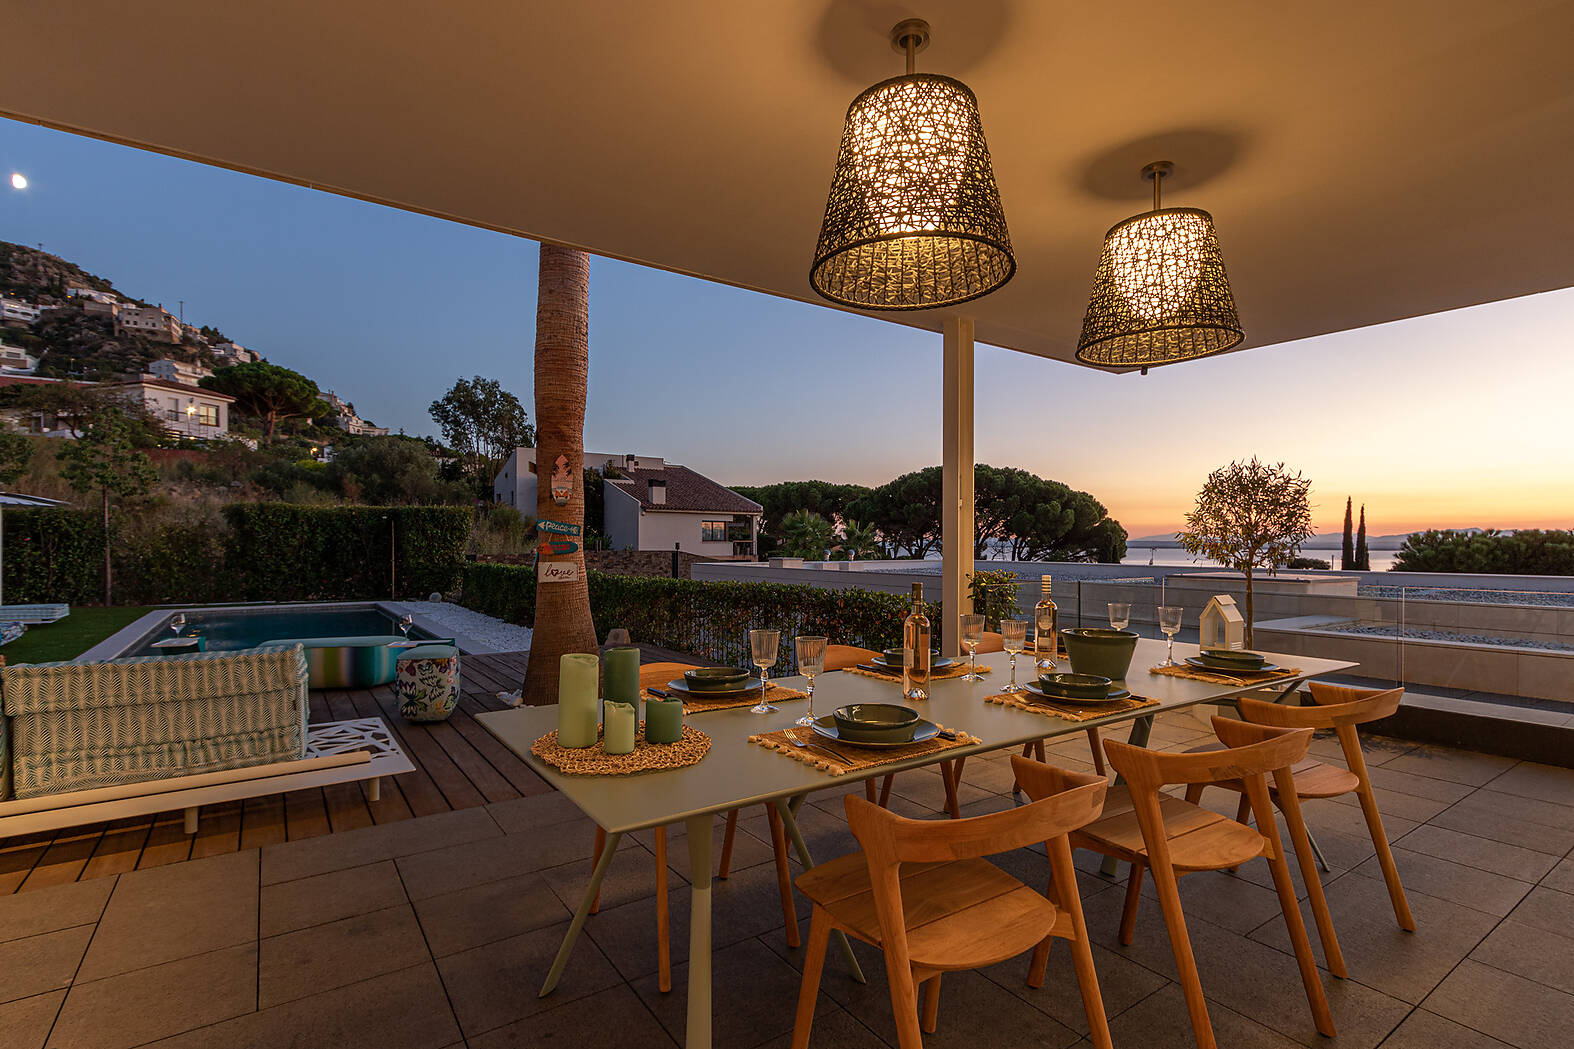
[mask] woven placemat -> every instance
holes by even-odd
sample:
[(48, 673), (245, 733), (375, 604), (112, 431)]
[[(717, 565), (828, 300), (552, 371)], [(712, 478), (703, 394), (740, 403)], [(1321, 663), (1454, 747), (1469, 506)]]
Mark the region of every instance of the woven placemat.
[[(891, 682), (900, 686), (902, 679), (901, 673), (870, 670), (857, 666), (847, 668), (847, 672), (856, 675)], [(931, 682), (962, 677), (968, 672), (968, 664), (964, 659), (959, 665), (932, 672), (930, 678)], [(993, 672), (988, 664), (981, 664), (976, 668), (980, 674)]]
[(654, 744), (646, 742), (643, 736), (643, 724), (633, 752), (622, 755), (606, 755), (599, 745), (601, 734), (598, 730), (598, 744), (584, 748), (566, 748), (558, 745), (556, 729), (533, 742), (530, 753), (567, 775), (626, 775), (652, 771), (676, 769), (696, 764), (704, 758), (711, 746), (711, 737), (685, 723), (682, 739), (674, 744)]
[(1059, 703), (1043, 699), (1030, 693), (990, 693), (984, 697), (987, 702), (1075, 722), (1089, 721), (1158, 704), (1159, 700), (1134, 695), (1113, 703), (1106, 703), (1093, 706)]
[[(685, 714), (694, 714), (756, 705), (760, 700), (759, 692), (751, 690), (741, 694), (732, 694), (714, 699), (700, 699), (693, 696), (682, 696)], [(769, 701), (773, 704), (809, 698), (805, 692), (772, 684), (768, 691)], [(651, 695), (649, 689), (642, 689), (641, 696), (646, 700), (662, 698)], [(667, 698), (679, 697), (680, 693), (664, 689), (668, 694)]]
[[(955, 740), (937, 736), (929, 740), (901, 747), (881, 748), (859, 748), (837, 741), (828, 740), (807, 728), (792, 728), (749, 736), (749, 742), (777, 751), (791, 758), (814, 766), (836, 776), (878, 768), (884, 765), (981, 743), (978, 738), (957, 730)], [(796, 747), (789, 739), (789, 734), (810, 746)]]
[(1206, 671), (1186, 665), (1175, 667), (1155, 666), (1150, 669), (1150, 673), (1226, 685), (1266, 684), (1282, 678), (1294, 677), (1301, 673), (1300, 668), (1282, 667), (1271, 671), (1243, 672)]

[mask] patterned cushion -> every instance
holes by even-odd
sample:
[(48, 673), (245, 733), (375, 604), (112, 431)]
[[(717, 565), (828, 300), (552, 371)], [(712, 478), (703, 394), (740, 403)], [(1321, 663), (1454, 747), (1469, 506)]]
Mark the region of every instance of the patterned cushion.
[(401, 715), (408, 721), (417, 722), (441, 721), (450, 716), (457, 705), (459, 694), (460, 662), (457, 648), (432, 645), (413, 650), (399, 660), (395, 688), (400, 704)]
[(20, 799), (256, 765), (301, 758), (305, 754), (292, 727), (215, 738), (186, 740), (114, 749), (96, 747), (34, 756), (17, 755), (13, 769), (14, 796)]
[(60, 662), (0, 667), (4, 714), (13, 715), (93, 707), (138, 705), (187, 698), (254, 694), (305, 675), (305, 660), (300, 648), (270, 646), (238, 652), (206, 652), (167, 656), (135, 657), (96, 663)]

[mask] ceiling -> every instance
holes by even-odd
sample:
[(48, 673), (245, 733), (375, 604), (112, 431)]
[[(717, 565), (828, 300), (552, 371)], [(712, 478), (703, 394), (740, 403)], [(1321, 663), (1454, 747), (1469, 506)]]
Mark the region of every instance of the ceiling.
[[(1250, 347), (1574, 285), (1574, 195), (1567, 186), (1574, 167), (1574, 5), (1564, 0), (1336, 0), (1316, 5), (1209, 0), (1165, 7), (1030, 0), (825, 0), (767, 3), (762, 0), (583, 0), (579, 3), (277, 0), (266, 4), (149, 0), (135, 4), (11, 4), (6, 14), (8, 50), (0, 69), (0, 113), (795, 299), (820, 303), (806, 282), (847, 104), (866, 85), (902, 71), (886, 33), (898, 19), (916, 14), (934, 26), (918, 69), (960, 77), (976, 91), (1020, 270), (1004, 290), (956, 309), (975, 317), (978, 340), (1047, 357), (1071, 360), (1105, 229), (1149, 204), (1138, 170), (1153, 159), (1175, 162), (1165, 201), (1213, 212)], [(887, 320), (937, 331), (947, 310), (885, 316)]]

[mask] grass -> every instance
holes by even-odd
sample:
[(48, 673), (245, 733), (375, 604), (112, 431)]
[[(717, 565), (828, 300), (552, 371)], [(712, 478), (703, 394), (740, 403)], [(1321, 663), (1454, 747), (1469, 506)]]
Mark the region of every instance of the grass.
[(73, 659), (91, 647), (134, 621), (152, 609), (144, 606), (123, 607), (74, 607), (66, 618), (47, 625), (29, 626), (23, 636), (0, 649), (8, 664), (49, 662)]

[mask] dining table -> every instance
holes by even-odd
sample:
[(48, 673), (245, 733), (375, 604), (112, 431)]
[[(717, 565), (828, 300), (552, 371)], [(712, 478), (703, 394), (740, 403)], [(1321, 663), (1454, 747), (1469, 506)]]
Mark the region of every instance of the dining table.
[[(711, 738), (709, 752), (694, 766), (629, 775), (566, 775), (531, 753), (536, 740), (557, 727), (557, 706), (521, 707), (475, 715), (476, 720), (605, 831), (608, 837), (539, 994), (549, 995), (563, 973), (623, 834), (684, 823), (689, 856), (691, 897), (685, 1045), (690, 1049), (710, 1049), (712, 1028), (712, 848), (716, 815), (760, 803), (776, 807), (799, 862), (807, 869), (815, 863), (794, 818), (808, 794), (857, 781), (1062, 736), (1129, 723), (1131, 744), (1145, 747), (1156, 714), (1210, 704), (1230, 705), (1235, 698), (1272, 688), (1282, 702), (1308, 679), (1347, 671), (1357, 663), (1263, 652), (1286, 672), (1268, 680), (1209, 681), (1149, 672), (1166, 657), (1165, 642), (1139, 638), (1125, 683), (1134, 695), (1157, 701), (1151, 705), (1089, 720), (1071, 720), (985, 701), (1008, 679), (1008, 653), (998, 652), (977, 657), (992, 669), (979, 682), (955, 678), (930, 681), (928, 699), (914, 704), (925, 719), (976, 738), (980, 741), (838, 777), (811, 764), (750, 742), (751, 735), (791, 728), (806, 704), (803, 700), (779, 701), (775, 713), (755, 714), (746, 706), (694, 714), (687, 721)], [(900, 690), (891, 680), (839, 671), (816, 677), (814, 700), (817, 715), (852, 703), (900, 701)], [(850, 948), (843, 939), (839, 945), (853, 978), (863, 981)], [(1035, 673), (1031, 656), (1018, 660), (1018, 680), (1031, 680)], [(1197, 655), (1197, 645), (1175, 644), (1176, 659)], [(773, 683), (801, 689), (804, 678), (782, 677)]]

